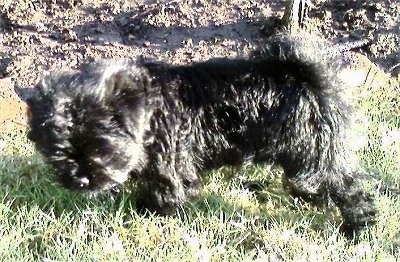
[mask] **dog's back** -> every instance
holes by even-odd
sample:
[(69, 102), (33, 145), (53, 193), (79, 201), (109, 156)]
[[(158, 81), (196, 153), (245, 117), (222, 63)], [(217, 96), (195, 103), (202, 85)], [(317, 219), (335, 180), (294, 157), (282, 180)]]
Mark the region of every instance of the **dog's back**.
[[(143, 64), (154, 79), (154, 84), (160, 86), (160, 91), (156, 94), (162, 96), (161, 111), (175, 114), (174, 123), (183, 117), (182, 125), (187, 127), (193, 135), (192, 139), (199, 163), (206, 169), (226, 164), (240, 164), (245, 161), (266, 162), (292, 162), (298, 165), (298, 161), (304, 161), (304, 163), (334, 161), (342, 141), (340, 137), (345, 128), (346, 118), (349, 113), (349, 108), (340, 96), (344, 86), (336, 76), (341, 64), (340, 56), (329, 54), (326, 42), (315, 40), (311, 41), (282, 35), (269, 40), (262, 49), (254, 52), (250, 58), (234, 59), (221, 58), (185, 66), (175, 66), (152, 64)], [(289, 159), (293, 152), (302, 152), (296, 159)], [(319, 156), (312, 161), (308, 158)]]

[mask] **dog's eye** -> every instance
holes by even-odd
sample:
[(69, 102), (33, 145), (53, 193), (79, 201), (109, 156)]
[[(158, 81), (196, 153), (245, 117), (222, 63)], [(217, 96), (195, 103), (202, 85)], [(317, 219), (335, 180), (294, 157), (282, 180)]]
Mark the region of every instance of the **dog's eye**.
[(121, 127), (125, 126), (123, 124), (123, 119), (121, 115), (117, 114), (113, 116), (111, 120), (116, 123), (119, 124), (117, 125)]
[(56, 126), (55, 125), (54, 130), (56, 133), (62, 133), (63, 131), (60, 127)]

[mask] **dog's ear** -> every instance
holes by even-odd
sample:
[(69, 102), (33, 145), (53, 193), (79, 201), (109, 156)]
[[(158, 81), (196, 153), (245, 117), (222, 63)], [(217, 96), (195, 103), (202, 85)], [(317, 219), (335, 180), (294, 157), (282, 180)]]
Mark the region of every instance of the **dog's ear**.
[(44, 105), (44, 104), (48, 105), (51, 101), (51, 99), (46, 99), (48, 98), (52, 98), (54, 95), (55, 91), (53, 87), (54, 86), (53, 77), (47, 70), (43, 74), (42, 78), (39, 83), (37, 83), (32, 89), (31, 87), (29, 91), (25, 91), (24, 98), (24, 100), (30, 108), (37, 107), (37, 108), (45, 106)]
[(144, 128), (146, 108), (146, 91), (149, 80), (146, 74), (142, 75), (137, 72), (133, 72), (128, 69), (117, 71), (111, 74), (105, 79), (104, 83), (108, 93), (105, 97), (109, 106), (114, 109), (114, 117), (118, 124), (124, 128), (129, 134), (137, 139), (141, 139), (143, 127)]
[(27, 103), (30, 98), (34, 95), (35, 91), (35, 89), (31, 87), (14, 87), (14, 91), (17, 95), (23, 102)]
[(61, 92), (65, 92), (71, 86), (70, 83), (74, 81), (75, 75), (68, 72), (58, 72), (60, 73), (54, 72), (44, 71), (41, 81), (34, 86), (29, 92), (24, 92), (26, 93), (24, 98), (28, 105), (35, 103), (41, 103), (38, 101), (45, 101), (48, 103), (55, 100), (56, 95)]
[(118, 97), (123, 98), (129, 93), (135, 95), (132, 91), (136, 91), (136, 93), (140, 92), (142, 88), (140, 84), (140, 79), (132, 75), (129, 71), (125, 70), (121, 70), (113, 73), (106, 77), (104, 80), (105, 87), (108, 93), (106, 96), (108, 98), (114, 98)]
[(48, 82), (50, 81), (48, 72), (43, 72), (43, 77), (40, 82), (36, 84), (33, 88), (30, 88), (30, 90), (26, 90), (27, 88), (22, 89), (21, 87), (18, 91), (22, 94), (23, 94), (23, 101), (27, 102), (29, 106), (29, 104), (34, 100), (44, 95), (44, 93), (47, 93), (50, 88), (47, 86), (52, 85)]
[(124, 96), (129, 92), (131, 96), (145, 91), (149, 87), (149, 83), (151, 80), (146, 69), (140, 66), (135, 63), (125, 62), (112, 63), (108, 62), (101, 62), (92, 66), (85, 70), (91, 73), (96, 72), (93, 78), (98, 78), (100, 82), (99, 85), (100, 88), (96, 88), (98, 94), (102, 100)]

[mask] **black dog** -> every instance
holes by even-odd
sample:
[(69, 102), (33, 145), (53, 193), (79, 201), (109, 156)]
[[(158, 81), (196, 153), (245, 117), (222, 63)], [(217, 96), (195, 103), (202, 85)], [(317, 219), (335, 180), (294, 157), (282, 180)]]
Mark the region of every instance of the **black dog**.
[(298, 38), (281, 35), (270, 39), (264, 47), (248, 58), (231, 60), (227, 59), (218, 59), (186, 66), (174, 66), (157, 63), (140, 62), (132, 63), (99, 63), (87, 66), (77, 72), (65, 72), (46, 76), (28, 102), (30, 109), (30, 139), (34, 141), (40, 151), (58, 171), (60, 180), (64, 186), (93, 192), (110, 188), (125, 181), (131, 176), (139, 177), (141, 184), (140, 205), (161, 214), (175, 213), (176, 208), (198, 195), (202, 186), (198, 172), (226, 165), (239, 165), (248, 161), (259, 163), (275, 163), (281, 165), (285, 174), (284, 180), (293, 194), (309, 201), (321, 202), (331, 198), (341, 211), (344, 220), (343, 229), (352, 234), (366, 224), (374, 222), (375, 210), (372, 198), (362, 189), (360, 172), (351, 163), (346, 136), (351, 110), (341, 95), (346, 87), (336, 76), (342, 67), (342, 57), (330, 52), (324, 41), (310, 37)]

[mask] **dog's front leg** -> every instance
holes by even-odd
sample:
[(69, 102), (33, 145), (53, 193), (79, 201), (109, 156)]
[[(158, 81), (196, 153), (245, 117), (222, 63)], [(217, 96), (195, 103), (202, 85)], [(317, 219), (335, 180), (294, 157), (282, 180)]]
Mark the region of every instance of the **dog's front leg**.
[(154, 154), (153, 162), (142, 174), (141, 180), (142, 182), (139, 195), (137, 202), (137, 206), (140, 211), (147, 210), (162, 215), (168, 215), (175, 214), (178, 208), (187, 202), (197, 197), (202, 188), (202, 184), (195, 167), (194, 166), (192, 161), (188, 159), (188, 155), (182, 151), (168, 154)]

